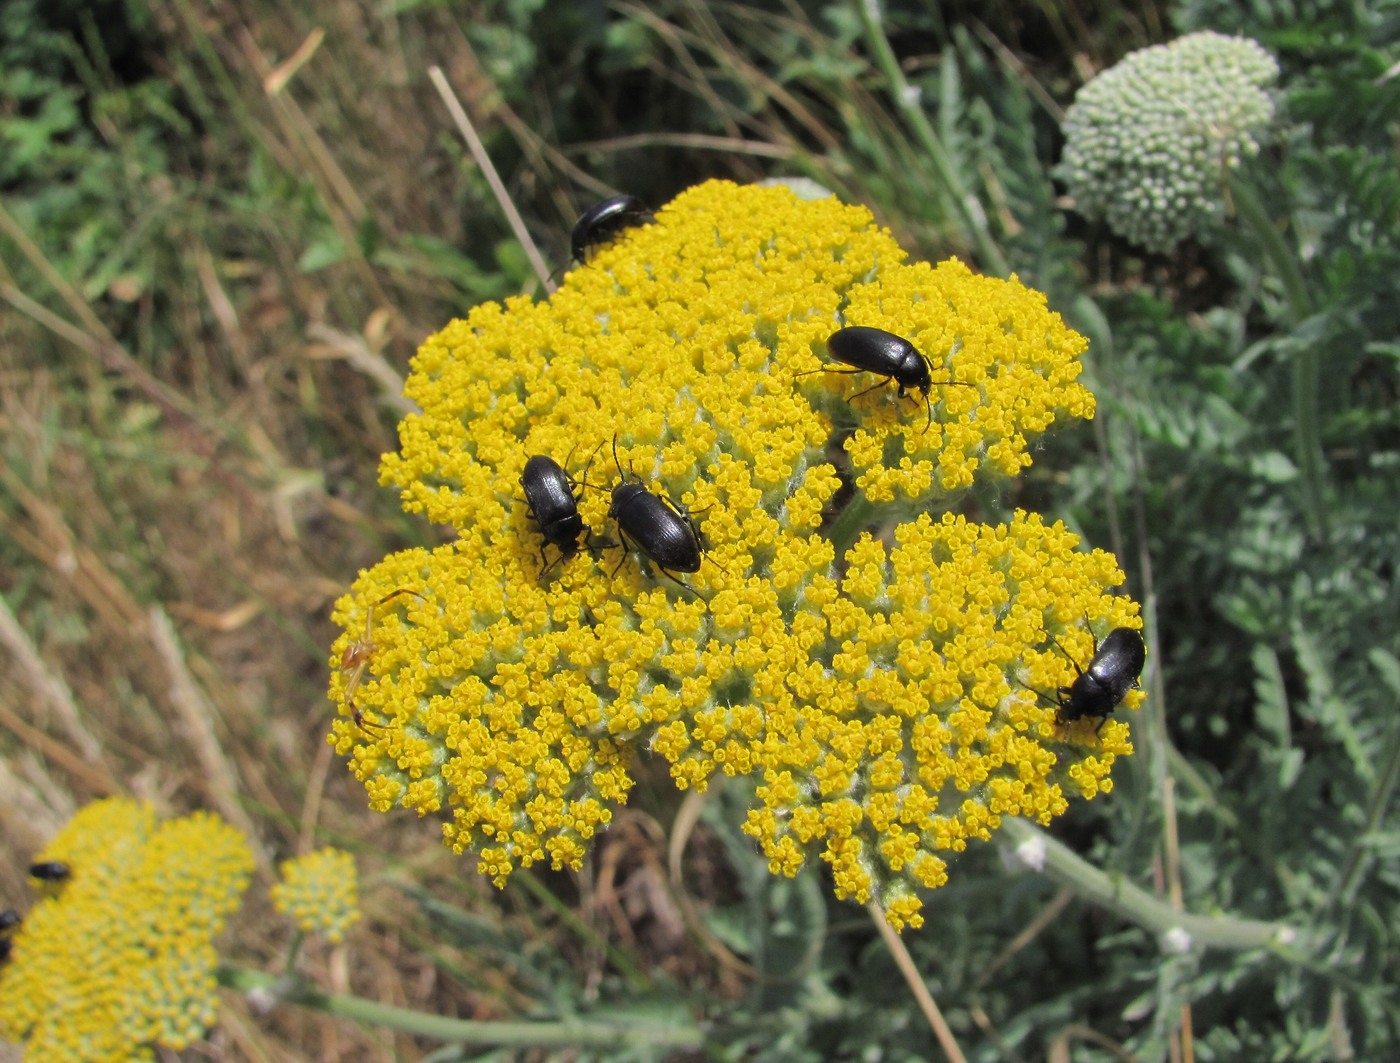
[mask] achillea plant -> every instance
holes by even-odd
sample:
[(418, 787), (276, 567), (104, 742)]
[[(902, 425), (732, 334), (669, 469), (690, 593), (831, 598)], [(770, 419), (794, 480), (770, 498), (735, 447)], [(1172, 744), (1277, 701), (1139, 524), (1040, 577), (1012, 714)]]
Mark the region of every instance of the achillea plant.
[[(422, 345), (406, 392), (423, 410), (401, 424), (401, 452), (384, 457), (382, 480), (399, 488), (406, 508), (456, 529), (451, 546), (394, 554), (363, 574), (335, 612), (345, 632), (335, 649), (331, 695), (343, 708), (329, 738), (367, 788), (373, 809), (449, 810), (444, 839), (500, 886), (522, 865), (576, 866), (630, 789), (635, 756), (664, 756), (678, 786), (704, 788), (717, 773), (753, 779), (754, 802), (745, 825), (778, 873), (793, 875), (814, 851), (832, 867), (839, 897), (881, 903), (893, 925), (920, 924), (918, 889), (945, 881), (945, 858), (1015, 814), (1045, 822), (1066, 808), (1066, 791), (1090, 797), (1111, 787), (1111, 763), (1131, 750), (1125, 722), (1056, 724), (1056, 712), (1027, 688), (1050, 692), (1076, 677), (1064, 651), (1087, 663), (1095, 632), (1137, 623), (1135, 604), (1107, 593), (1123, 578), (1110, 555), (1077, 550), (1077, 537), (1028, 513), (1001, 527), (933, 514), (980, 477), (1014, 475), (1030, 463), (1027, 442), (1063, 418), (1093, 416), (1094, 399), (1077, 381), (1084, 341), (1020, 283), (976, 276), (958, 262), (912, 263), (863, 208), (797, 199), (787, 191), (711, 182), (688, 191), (576, 270), (549, 300), (480, 305)], [(607, 488), (632, 475), (691, 514), (709, 549), (686, 592), (635, 550), (620, 548)], [(825, 372), (827, 336), (843, 325), (874, 326), (907, 338), (931, 360), (933, 416), (877, 377)], [(530, 456), (548, 455), (571, 470), (590, 535), (584, 550), (550, 565), (519, 481)], [(891, 534), (855, 540), (844, 529), (879, 525)], [(844, 475), (855, 494), (837, 503)]]
[(357, 870), (352, 854), (332, 848), (324, 848), (300, 857), (285, 861), (280, 866), (281, 880), (272, 887), (271, 895), (275, 909), (292, 919), (302, 933), (323, 935), (330, 942), (341, 942), (348, 928), (360, 919)]
[(1079, 212), (1090, 218), (1104, 217), (1115, 233), (1151, 251), (1167, 252), (1223, 208), (1226, 174), (1260, 149), (1258, 140), (1273, 118), (1274, 104), (1267, 90), (1280, 73), (1276, 60), (1256, 41), (1207, 31), (1187, 35), (1167, 44), (1135, 51), (1085, 85), (1067, 112), (1064, 124), (1066, 145), (1060, 169)]
[(82, 809), (37, 859), (62, 862), (71, 874), (34, 904), (13, 936), (10, 960), (0, 971), (0, 1036), (24, 1044), (27, 1058), (50, 1060), (120, 1061), (155, 1058), (155, 1048), (182, 1049), (198, 1041), (217, 1018), (214, 940), (247, 885), (254, 863), (246, 841), (236, 830), (206, 812), (160, 824), (150, 807), (124, 798), (100, 801)]

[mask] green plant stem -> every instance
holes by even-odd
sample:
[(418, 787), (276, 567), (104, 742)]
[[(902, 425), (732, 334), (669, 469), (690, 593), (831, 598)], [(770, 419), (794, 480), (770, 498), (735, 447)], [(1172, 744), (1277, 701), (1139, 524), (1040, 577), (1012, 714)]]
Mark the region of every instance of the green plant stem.
[(1261, 201), (1254, 187), (1235, 172), (1229, 178), (1232, 201), (1239, 218), (1255, 236), (1274, 269), (1283, 287), (1291, 318), (1289, 324), (1297, 325), (1311, 314), (1311, 301), (1298, 263)]
[(1003, 277), (1009, 275), (1009, 265), (991, 233), (982, 206), (965, 187), (949, 155), (919, 103), (919, 91), (907, 81), (884, 32), (879, 9), (879, 0), (852, 0), (865, 31), (867, 44), (887, 82), (893, 100), (929, 158), (940, 180), (946, 189), (967, 236), (974, 245), (985, 269)]
[(295, 977), (296, 965), (305, 936), (301, 930), (297, 930), (288, 946), (287, 954), (284, 964), (284, 977)]
[(463, 1043), (526, 1047), (540, 1047), (693, 1050), (703, 1047), (705, 1034), (695, 1023), (670, 1021), (648, 1024), (631, 1014), (625, 1023), (587, 1022), (574, 1020), (554, 1022), (484, 1022), (434, 1015), (347, 995), (324, 993), (299, 980), (282, 979), (257, 971), (220, 966), (217, 975), (220, 985), (243, 993), (258, 992), (272, 994), (276, 1000), (419, 1036)]
[(1024, 820), (1009, 817), (1003, 820), (1002, 829), (1012, 844), (1042, 846), (1043, 862), (1038, 866), (1045, 875), (1075, 890), (1077, 894), (1112, 911), (1131, 922), (1160, 935), (1172, 931), (1184, 931), (1193, 947), (1238, 950), (1265, 948), (1278, 952), (1299, 948), (1302, 937), (1297, 930), (1284, 924), (1185, 914), (1174, 910), (1170, 904), (1119, 876), (1112, 876), (1087, 862), (1034, 825)]
[(653, 980), (632, 962), (628, 956), (582, 919), (529, 871), (520, 871), (513, 879), (577, 934), (580, 940), (604, 953), (615, 969), (626, 978), (630, 987), (638, 991), (649, 991), (653, 986)]
[[(1329, 524), (1324, 491), (1325, 461), (1320, 438), (1318, 400), (1320, 366), (1317, 345), (1304, 339), (1293, 356), (1293, 396), (1296, 458), (1303, 476), (1306, 512), (1314, 534), (1324, 540), (1329, 539)], [(1289, 324), (1295, 327), (1312, 314), (1312, 304), (1298, 263), (1266, 210), (1253, 186), (1236, 174), (1230, 176), (1231, 197), (1241, 222), (1253, 233), (1282, 284), (1289, 313)]]
[(862, 493), (856, 493), (823, 534), (833, 545), (835, 556), (840, 559), (870, 522), (875, 511), (875, 507)]
[(1344, 868), (1328, 898), (1328, 908), (1339, 902), (1346, 905), (1351, 903), (1373, 855), (1371, 843), (1380, 829), (1400, 778), (1400, 725), (1392, 729), (1387, 758), (1370, 803), (1364, 829), (1353, 838)]

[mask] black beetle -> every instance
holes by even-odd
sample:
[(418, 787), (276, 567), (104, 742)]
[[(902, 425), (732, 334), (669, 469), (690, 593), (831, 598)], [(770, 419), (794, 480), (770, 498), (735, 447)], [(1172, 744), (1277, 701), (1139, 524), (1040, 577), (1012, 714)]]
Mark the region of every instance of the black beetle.
[(1078, 676), (1072, 685), (1059, 687), (1054, 702), (1057, 706), (1056, 723), (1062, 726), (1087, 717), (1098, 718), (1097, 735), (1106, 721), (1131, 688), (1136, 687), (1145, 663), (1145, 645), (1140, 633), (1135, 629), (1120, 627), (1111, 631), (1100, 644), (1096, 638), (1094, 654), (1087, 667), (1083, 670), (1055, 639), (1051, 639), (1076, 669)]
[(7, 962), (11, 954), (12, 944), (9, 939), (0, 939), (0, 965)]
[(55, 861), (45, 861), (31, 864), (28, 869), (29, 876), (40, 881), (59, 883), (68, 879), (71, 873), (70, 868), (65, 864)]
[(590, 249), (609, 242), (617, 237), (628, 228), (654, 220), (654, 214), (638, 199), (629, 195), (615, 195), (602, 200), (583, 212), (574, 226), (571, 238), (572, 258), (580, 263), (587, 263)]
[[(618, 458), (615, 435), (612, 444), (615, 462), (621, 479), (612, 489), (612, 498), (608, 516), (616, 521), (624, 547), (640, 549), (668, 578), (697, 597), (702, 597), (692, 587), (675, 577), (674, 572), (693, 573), (699, 571), (704, 553), (698, 530), (692, 518), (664, 497), (651, 493), (638, 476), (624, 474)], [(614, 576), (622, 564), (621, 559), (613, 571)]]
[[(851, 375), (867, 371), (882, 376), (883, 380), (851, 397), (855, 399), (891, 381), (897, 384), (899, 397), (904, 398), (908, 389), (920, 392), (928, 414), (926, 429), (931, 426), (932, 414), (929, 391), (933, 384), (929, 360), (906, 339), (885, 330), (866, 326), (847, 326), (832, 333), (827, 342), (828, 353), (839, 362), (855, 367), (849, 370), (828, 368), (803, 372), (795, 375), (807, 375), (818, 372), (832, 372)], [(973, 387), (970, 383), (948, 380), (938, 384)]]
[(573, 556), (580, 548), (579, 537), (591, 530), (578, 513), (578, 498), (573, 489), (575, 483), (558, 463), (548, 456), (536, 455), (527, 460), (520, 479), (531, 515), (539, 526), (545, 542), (554, 544), (560, 552), (558, 557), (546, 564), (543, 544), (540, 550), (541, 576), (556, 564)]
[(11, 909), (0, 911), (0, 934), (5, 934), (21, 923), (21, 917), (17, 912)]

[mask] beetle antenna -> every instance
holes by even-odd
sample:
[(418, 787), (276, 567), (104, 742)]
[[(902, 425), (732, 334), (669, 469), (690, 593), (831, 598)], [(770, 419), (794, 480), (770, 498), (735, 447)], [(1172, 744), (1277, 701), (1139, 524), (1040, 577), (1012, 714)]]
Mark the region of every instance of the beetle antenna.
[[(617, 437), (618, 433), (615, 430), (612, 440), (612, 451), (619, 476), (625, 480), (628, 474), (623, 473), (617, 453)], [(631, 466), (629, 458), (629, 474), (634, 477), (636, 475)]]
[(1089, 632), (1094, 643), (1094, 655), (1097, 656), (1099, 648), (1099, 640), (1093, 628), (1092, 623), (1086, 611), (1084, 615), (1086, 623), (1086, 628)]
[[(582, 476), (578, 478), (569, 477), (571, 483), (598, 490), (603, 490), (607, 486), (594, 484), (586, 479), (588, 471), (598, 452), (605, 443), (601, 440), (589, 457)], [(572, 456), (573, 451), (569, 452)]]
[(1025, 689), (1035, 694), (1043, 700), (1047, 705), (1058, 709), (1060, 706), (1060, 702), (1051, 698), (1043, 692), (1018, 680), (1016, 681)]
[(589, 459), (585, 466), (583, 475), (585, 479), (584, 482), (586, 482), (586, 478), (588, 471), (591, 467), (592, 462), (596, 457), (597, 452), (601, 449), (604, 442), (600, 441), (591, 454)]

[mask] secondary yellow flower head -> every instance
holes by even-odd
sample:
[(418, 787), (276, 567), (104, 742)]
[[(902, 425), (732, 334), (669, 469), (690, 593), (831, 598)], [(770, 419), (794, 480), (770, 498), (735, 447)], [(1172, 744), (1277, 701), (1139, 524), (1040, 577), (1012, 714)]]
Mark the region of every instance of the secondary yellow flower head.
[(0, 1036), (23, 1043), (32, 1059), (114, 1061), (154, 1058), (153, 1046), (182, 1049), (198, 1041), (217, 1018), (216, 956), (213, 941), (247, 885), (254, 864), (247, 842), (235, 829), (206, 812), (160, 824), (150, 806), (126, 799), (109, 799), (84, 807), (36, 859), (61, 862), (71, 870), (68, 879), (33, 906), (14, 935), (11, 960), (0, 972)]
[(276, 909), (292, 918), (303, 932), (323, 934), (330, 942), (340, 942), (349, 927), (359, 920), (357, 869), (351, 854), (332, 848), (324, 848), (280, 864), (281, 881), (272, 887), (272, 900)]
[[(1087, 662), (1095, 630), (1134, 622), (1135, 606), (1105, 593), (1123, 578), (1108, 555), (1075, 551), (1076, 537), (1027, 513), (998, 528), (927, 515), (982, 477), (1010, 477), (1029, 464), (1028, 441), (1065, 417), (1092, 417), (1094, 399), (1077, 381), (1084, 341), (1020, 283), (976, 276), (959, 262), (912, 263), (863, 208), (715, 181), (691, 189), (573, 272), (550, 300), (481, 305), (422, 345), (406, 392), (423, 410), (400, 425), (401, 452), (385, 456), (381, 478), (400, 489), (405, 507), (456, 529), (452, 545), (392, 555), (363, 575), (335, 613), (346, 632), (336, 648), (331, 696), (345, 707), (330, 736), (380, 809), (451, 810), (445, 838), (499, 884), (519, 865), (575, 866), (633, 784), (630, 766), (640, 752), (664, 756), (678, 785), (703, 788), (716, 772), (753, 778), (757, 788), (748, 828), (779, 873), (793, 874), (812, 851), (833, 865), (839, 896), (882, 902), (895, 926), (918, 921), (915, 887), (941, 883), (944, 858), (1012, 812), (1046, 820), (1064, 807), (1063, 785), (1089, 795), (1106, 788), (1113, 757), (1130, 749), (1124, 724), (1062, 728), (1026, 684), (1049, 692), (1075, 675), (1048, 635)], [(609, 512), (610, 489), (627, 476), (691, 514), (709, 552), (683, 589), (620, 538)], [(591, 530), (584, 549), (550, 565), (519, 481), (531, 455), (549, 455), (575, 477), (579, 512)], [(900, 398), (896, 384), (832, 361), (826, 339), (847, 325), (873, 326), (909, 340), (930, 362), (932, 425), (917, 392)], [(860, 527), (890, 528), (890, 538), (854, 537)]]

